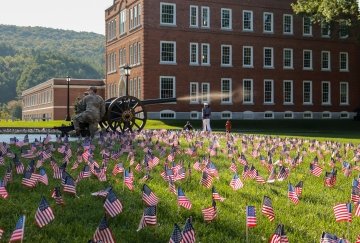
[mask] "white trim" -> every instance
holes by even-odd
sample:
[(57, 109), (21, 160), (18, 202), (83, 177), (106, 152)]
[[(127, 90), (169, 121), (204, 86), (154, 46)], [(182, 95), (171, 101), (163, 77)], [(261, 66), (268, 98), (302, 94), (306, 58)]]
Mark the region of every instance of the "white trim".
[[(294, 112), (290, 111), (284, 111), (283, 114), (283, 119), (293, 119), (294, 117)], [(291, 117), (286, 117), (286, 115), (291, 115)]]
[(173, 97), (166, 97), (168, 98), (172, 98), (176, 97), (176, 77), (174, 76), (160, 76), (159, 79), (159, 97), (162, 98), (161, 95), (161, 90), (162, 92), (161, 85), (162, 78), (168, 78), (173, 80)]
[[(304, 17), (303, 18), (303, 36), (308, 37), (312, 37), (313, 33), (312, 35), (312, 25), (311, 18), (306, 16)], [(309, 19), (309, 33), (305, 33), (305, 19)]]
[[(293, 66), (293, 49), (291, 48), (283, 48), (283, 69), (291, 69), (295, 68)], [(290, 63), (291, 61), (290, 66), (285, 66), (285, 53), (286, 51), (290, 51), (291, 56), (290, 59), (291, 57), (290, 61)]]
[[(199, 112), (197, 111), (190, 111), (189, 118), (192, 119), (199, 119)], [(195, 113), (196, 117), (192, 117), (192, 115), (194, 115)]]
[[(340, 94), (339, 95), (339, 101), (340, 105), (349, 105), (349, 83), (347, 82), (340, 82), (339, 86), (339, 90)], [(346, 85), (346, 102), (341, 102), (341, 85), (344, 84)]]
[[(321, 84), (321, 105), (331, 105), (331, 82), (329, 81), (322, 81)], [(328, 100), (330, 101), (326, 102), (323, 102), (323, 95), (324, 93), (323, 86), (324, 88), (323, 84), (326, 83), (328, 84)]]
[[(350, 116), (349, 112), (345, 111), (341, 111), (339, 115), (339, 118), (342, 119), (349, 119), (350, 117)], [(347, 116), (346, 117), (342, 117), (343, 114)]]
[[(321, 70), (324, 71), (331, 71), (331, 55), (330, 51), (321, 51)], [(328, 62), (328, 67), (324, 68), (323, 65), (324, 60), (323, 55), (326, 54), (327, 54)]]
[[(243, 90), (243, 96), (242, 103), (245, 104), (249, 104), (247, 105), (251, 104), (250, 105), (254, 103), (253, 96), (254, 91), (253, 88), (253, 79), (243, 79), (243, 84), (242, 82)], [(250, 89), (250, 101), (246, 101), (244, 100), (245, 98), (244, 92), (245, 88), (245, 84), (244, 86), (245, 81), (250, 81), (250, 85), (251, 83), (250, 87), (251, 91)]]
[[(293, 80), (283, 80), (283, 104), (286, 105), (293, 105), (293, 98), (294, 94), (293, 85)], [(290, 97), (290, 101), (285, 101), (285, 83), (288, 83), (286, 82), (290, 83), (291, 90)]]
[[(221, 78), (221, 105), (226, 104), (232, 104), (232, 79), (230, 78)], [(228, 97), (227, 95), (225, 96), (223, 92), (224, 92), (223, 89), (223, 82), (226, 80), (230, 81), (229, 82), (229, 93)], [(225, 101), (222, 99), (227, 98), (229, 99), (229, 101)]]
[[(323, 38), (330, 38), (331, 32), (330, 25), (328, 23), (324, 22), (323, 21), (320, 25), (320, 30), (322, 39)], [(328, 28), (327, 27), (328, 33), (325, 35), (323, 35), (323, 31), (321, 30), (325, 29), (324, 26), (325, 24)]]
[[(208, 66), (212, 65), (210, 63), (210, 44), (208, 43), (201, 43), (201, 65), (204, 66)], [(207, 46), (207, 56), (208, 62), (203, 62), (203, 57), (204, 51), (203, 53), (204, 47), (205, 46)]]
[[(273, 105), (274, 103), (274, 80), (270, 79), (264, 79), (264, 94), (263, 92), (264, 98), (264, 104), (270, 105), (269, 104)], [(265, 90), (266, 85), (265, 84), (266, 82), (270, 82), (271, 84), (271, 101), (265, 101), (265, 94), (266, 88)]]
[[(294, 31), (293, 24), (293, 15), (289, 14), (283, 14), (283, 34), (286, 35), (293, 35)], [(290, 28), (291, 28), (290, 32), (285, 32), (285, 17), (290, 17)]]
[[(190, 82), (189, 91), (190, 92), (189, 99), (189, 103), (192, 104), (198, 104), (199, 102), (199, 83), (197, 82)], [(194, 100), (192, 100), (193, 96), (192, 95), (192, 85), (195, 85), (196, 86), (196, 90)]]
[[(220, 15), (220, 20), (221, 20), (220, 24), (221, 24), (220, 26), (221, 30), (232, 30), (232, 9), (228, 8), (221, 8)], [(229, 27), (223, 27), (223, 20), (222, 16), (224, 11), (229, 11)]]
[[(232, 45), (230, 45), (222, 44), (221, 47), (221, 67), (232, 67)], [(223, 50), (224, 52), (223, 48), (225, 47), (228, 47), (229, 49), (229, 63), (223, 63), (223, 54), (224, 56)]]
[[(176, 61), (176, 41), (160, 41), (160, 64), (171, 64), (175, 65), (177, 64)], [(174, 50), (173, 54), (174, 56), (174, 60), (172, 61), (163, 61), (162, 58), (162, 44), (173, 44)]]
[[(263, 15), (263, 33), (273, 34), (274, 32), (274, 28), (273, 13), (271, 12), (264, 12)], [(265, 19), (266, 21), (265, 16), (266, 14), (271, 15), (271, 31), (269, 31), (265, 30)]]
[[(313, 105), (313, 100), (312, 96), (313, 98), (312, 85), (312, 81), (308, 80), (304, 80), (303, 83), (303, 105)], [(309, 101), (306, 101), (305, 103), (305, 84), (308, 83), (310, 84), (310, 88), (309, 93), (310, 91), (309, 97)]]
[[(263, 50), (263, 68), (267, 69), (271, 69), (274, 68), (274, 48), (272, 47), (264, 47)], [(271, 65), (266, 65), (266, 53), (265, 55), (266, 50), (271, 50)]]
[[(348, 72), (349, 70), (349, 57), (348, 52), (340, 52), (339, 55), (339, 68), (340, 72)], [(346, 58), (346, 67), (345, 69), (341, 68), (341, 58), (342, 54), (345, 54)]]
[[(332, 115), (330, 111), (323, 111), (322, 114), (322, 119), (331, 119), (332, 117)], [(324, 117), (325, 114), (329, 116), (328, 117)]]
[[(252, 32), (254, 31), (253, 22), (253, 11), (249, 10), (243, 10), (242, 13), (242, 31), (247, 32)], [(249, 29), (245, 29), (245, 13), (249, 13), (250, 15), (250, 27)]]
[[(176, 119), (176, 112), (171, 110), (163, 110), (159, 112), (159, 115), (161, 119)], [(161, 116), (165, 114), (167, 114), (171, 115), (170, 114), (174, 116), (172, 117), (163, 117)]]
[[(189, 10), (189, 27), (192, 28), (198, 28), (199, 26), (199, 10), (198, 6), (194, 5), (190, 5)], [(196, 9), (195, 14), (195, 20), (196, 22), (193, 26), (192, 23), (192, 9)]]
[[(265, 111), (264, 114), (264, 119), (274, 119), (275, 118), (274, 113), (273, 111)], [(266, 115), (271, 115), (271, 117), (266, 117)]]
[[(210, 83), (208, 82), (204, 82), (202, 83), (201, 84), (201, 102), (202, 104), (206, 102), (209, 103), (210, 103)], [(203, 94), (203, 90), (204, 86), (207, 86), (208, 90), (208, 94), (207, 92), (206, 96)]]
[[(160, 2), (160, 25), (163, 26), (176, 26), (176, 4), (172, 3)], [(174, 14), (173, 23), (163, 23), (162, 20), (162, 6), (164, 5), (169, 5), (174, 7)]]
[[(313, 119), (313, 112), (309, 111), (304, 111), (303, 114), (303, 119)], [(306, 117), (306, 115), (311, 115), (308, 117)]]
[[(201, 6), (201, 17), (200, 15), (201, 23), (201, 28), (210, 28), (210, 8), (206, 6)], [(203, 25), (204, 21), (203, 17), (203, 13), (206, 8), (208, 15), (206, 20), (207, 20), (208, 25)]]
[[(232, 119), (232, 112), (230, 111), (222, 111), (221, 114), (221, 119), (225, 120), (226, 119)], [(224, 115), (229, 115), (229, 117), (224, 117)]]
[[(313, 70), (313, 54), (312, 50), (306, 49), (304, 49), (303, 52), (303, 70)], [(305, 67), (305, 53), (309, 53), (310, 55), (310, 67)]]
[[(253, 46), (243, 46), (242, 64), (243, 68), (252, 68), (254, 67), (253, 62)], [(245, 58), (245, 49), (250, 49), (250, 64), (244, 64)]]
[[(189, 49), (189, 65), (199, 65), (199, 45), (198, 43), (190, 42)], [(196, 46), (195, 51), (195, 60), (193, 63), (192, 58), (192, 47)]]

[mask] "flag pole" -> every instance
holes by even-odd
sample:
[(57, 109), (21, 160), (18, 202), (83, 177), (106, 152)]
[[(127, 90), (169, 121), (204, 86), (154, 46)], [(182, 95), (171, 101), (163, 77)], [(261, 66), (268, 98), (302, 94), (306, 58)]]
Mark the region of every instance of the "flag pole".
[(23, 243), (23, 239), (25, 234), (25, 228), (24, 230), (25, 226), (26, 215), (23, 215), (24, 221), (23, 222), (22, 229), (23, 233), (23, 237), (21, 239), (21, 243)]
[(247, 220), (245, 220), (246, 228), (246, 243), (249, 243), (248, 232)]

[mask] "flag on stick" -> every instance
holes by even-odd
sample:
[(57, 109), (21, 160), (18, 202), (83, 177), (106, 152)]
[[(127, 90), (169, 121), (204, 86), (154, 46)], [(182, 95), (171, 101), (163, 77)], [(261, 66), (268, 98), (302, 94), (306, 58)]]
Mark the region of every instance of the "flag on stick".
[(141, 219), (137, 231), (141, 231), (140, 230), (148, 225), (152, 225), (152, 226), (157, 224), (156, 207), (157, 206), (150, 206), (145, 208)]
[(24, 237), (24, 231), (26, 215), (22, 215), (19, 219), (17, 223), (16, 222), (15, 230), (13, 231), (9, 242), (20, 241), (22, 241)]
[(257, 224), (256, 215), (256, 211), (254, 206), (247, 206), (246, 209), (246, 226), (249, 228), (255, 227)]
[(351, 203), (341, 203), (343, 204), (339, 204), (333, 207), (334, 213), (335, 214), (336, 222), (346, 221), (348, 222), (352, 222), (352, 216), (351, 211), (352, 213), (352, 207)]
[(192, 225), (191, 218), (191, 217), (187, 219), (183, 230), (182, 233), (182, 238), (183, 242), (181, 243), (195, 243), (195, 231)]
[(262, 212), (271, 222), (275, 219), (275, 215), (272, 205), (271, 199), (269, 197), (265, 196), (264, 195), (262, 207)]
[(143, 187), (143, 191), (142, 198), (145, 203), (149, 206), (156, 206), (158, 204), (159, 200), (158, 198), (146, 184), (144, 184)]
[(181, 243), (182, 241), (182, 236), (180, 227), (175, 223), (174, 225), (174, 229), (170, 238), (169, 243)]
[(215, 219), (217, 215), (217, 211), (215, 199), (214, 201), (213, 199), (212, 206), (204, 209), (202, 209), (202, 213), (204, 218), (204, 221), (209, 222), (210, 222)]
[(108, 223), (106, 219), (106, 216), (104, 216), (95, 232), (93, 237), (95, 242), (114, 243), (116, 242), (114, 237), (108, 225)]
[(107, 197), (104, 204), (104, 207), (107, 213), (112, 217), (114, 217), (122, 212), (123, 207), (120, 201), (112, 190), (107, 194)]
[(35, 216), (35, 220), (38, 226), (41, 228), (46, 225), (50, 223), (55, 218), (51, 208), (50, 207), (50, 206), (44, 197), (42, 197), (40, 204), (36, 212)]

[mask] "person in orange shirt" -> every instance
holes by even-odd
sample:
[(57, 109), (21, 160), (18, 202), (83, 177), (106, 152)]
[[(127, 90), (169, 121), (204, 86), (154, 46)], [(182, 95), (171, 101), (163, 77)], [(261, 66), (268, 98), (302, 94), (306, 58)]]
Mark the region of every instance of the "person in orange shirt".
[(231, 131), (232, 125), (230, 120), (227, 120), (225, 125), (226, 133), (230, 133)]

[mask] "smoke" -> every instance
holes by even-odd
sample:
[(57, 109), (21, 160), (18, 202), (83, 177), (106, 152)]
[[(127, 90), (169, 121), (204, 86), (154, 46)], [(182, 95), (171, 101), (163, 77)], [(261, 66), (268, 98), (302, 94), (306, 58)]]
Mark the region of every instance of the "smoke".
[[(223, 94), (220, 92), (212, 92), (208, 95), (199, 95), (197, 96), (198, 100), (208, 100), (208, 96), (210, 100), (212, 102), (221, 102), (221, 98), (222, 99), (224, 94)], [(241, 93), (241, 89), (239, 87), (239, 89), (232, 91), (232, 103), (238, 103), (242, 101)], [(192, 97), (190, 96), (184, 96), (182, 97), (178, 97), (177, 100), (180, 101), (190, 102), (190, 101)]]

